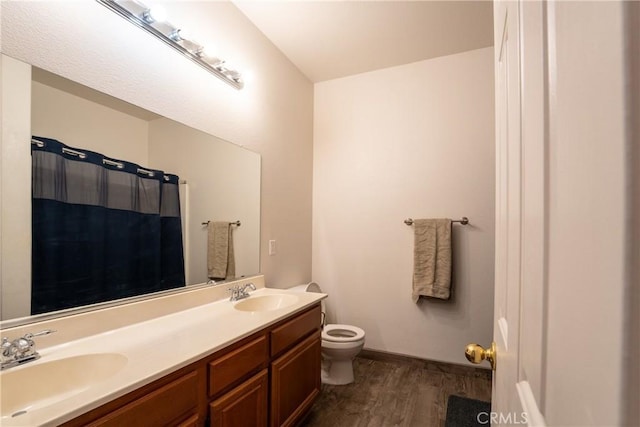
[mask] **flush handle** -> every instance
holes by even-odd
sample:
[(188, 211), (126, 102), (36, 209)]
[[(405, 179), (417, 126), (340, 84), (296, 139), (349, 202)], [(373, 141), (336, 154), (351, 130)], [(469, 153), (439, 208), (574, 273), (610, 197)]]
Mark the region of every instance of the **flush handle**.
[(485, 360), (489, 361), (491, 367), (495, 372), (496, 366), (496, 347), (495, 342), (492, 342), (491, 347), (487, 349), (483, 348), (481, 345), (473, 343), (467, 345), (465, 351), (465, 356), (471, 363), (478, 364)]

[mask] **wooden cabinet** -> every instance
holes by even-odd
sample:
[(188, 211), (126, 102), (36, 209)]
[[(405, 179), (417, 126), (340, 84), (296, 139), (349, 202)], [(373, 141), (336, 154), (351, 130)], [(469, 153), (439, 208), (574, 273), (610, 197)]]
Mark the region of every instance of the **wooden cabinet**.
[(217, 395), (233, 384), (238, 382), (250, 374), (267, 365), (269, 344), (266, 336), (263, 335), (232, 351), (223, 356), (217, 358), (209, 363), (209, 396), (212, 397)]
[(82, 415), (63, 424), (65, 427), (88, 426), (97, 427), (120, 426), (153, 427), (161, 425), (187, 427), (194, 425), (201, 425), (201, 421), (206, 415), (206, 408), (200, 408), (201, 396), (206, 389), (206, 385), (203, 380), (204, 370), (194, 365), (190, 365), (149, 384)]
[(200, 425), (201, 425), (200, 420), (200, 418), (198, 414), (197, 414), (190, 417), (186, 420), (177, 425), (177, 427), (196, 427)]
[(271, 426), (294, 426), (310, 408), (320, 392), (321, 382), (320, 366), (321, 362), (321, 332), (317, 331), (302, 342), (271, 363)]
[(267, 427), (268, 370), (266, 369), (243, 383), (210, 404), (210, 427), (240, 427), (244, 426), (261, 427)]
[[(267, 426), (268, 390), (268, 383), (269, 341), (265, 332), (261, 335), (213, 360), (208, 364), (209, 390), (209, 397), (217, 398), (210, 404), (210, 427), (255, 426)], [(259, 373), (251, 377), (258, 369), (263, 369)], [(229, 388), (236, 386), (229, 391)]]
[[(321, 337), (320, 333), (321, 313), (320, 305), (316, 305), (308, 310), (284, 320), (265, 331), (265, 335), (248, 342), (240, 347), (209, 363), (210, 398), (231, 384), (237, 384), (247, 378), (247, 374), (260, 366), (269, 367), (271, 376), (270, 386), (267, 379), (269, 371), (265, 370), (215, 400), (210, 407), (211, 427), (278, 426), (293, 426), (305, 415), (320, 392)], [(269, 407), (271, 416), (267, 419), (267, 406)]]
[(198, 402), (197, 389), (197, 372), (193, 371), (153, 391), (147, 395), (132, 402), (89, 424), (91, 426), (101, 426), (101, 427), (130, 425), (143, 426), (172, 425), (173, 422), (179, 421), (194, 412)]
[(139, 427), (150, 426), (201, 427), (207, 425), (214, 427), (242, 427), (291, 426), (300, 421), (310, 408), (320, 391), (320, 306), (317, 304), (303, 312), (295, 314), (215, 353), (65, 423), (64, 427), (89, 426), (134, 426)]
[(290, 347), (301, 339), (313, 332), (319, 330), (321, 321), (321, 309), (319, 305), (272, 329), (270, 333), (271, 347), (270, 355), (275, 356)]

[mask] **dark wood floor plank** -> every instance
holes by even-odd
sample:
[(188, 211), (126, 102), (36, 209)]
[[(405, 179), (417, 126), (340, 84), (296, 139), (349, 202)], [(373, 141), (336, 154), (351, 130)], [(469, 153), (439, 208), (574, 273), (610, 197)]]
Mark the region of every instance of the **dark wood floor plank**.
[(446, 414), (448, 396), (452, 394), (487, 401), (491, 399), (491, 372), (486, 370), (409, 358), (395, 355), (390, 356), (367, 353), (362, 357), (357, 357), (354, 361), (355, 383), (343, 386), (322, 385), (322, 392), (302, 426), (307, 427), (443, 427)]

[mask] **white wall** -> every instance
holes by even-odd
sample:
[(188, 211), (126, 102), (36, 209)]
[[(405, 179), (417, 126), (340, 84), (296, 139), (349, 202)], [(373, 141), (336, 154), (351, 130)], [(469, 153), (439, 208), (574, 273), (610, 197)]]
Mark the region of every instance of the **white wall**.
[(33, 81), (32, 85), (31, 108), (32, 113), (31, 128), (33, 135), (56, 139), (67, 145), (98, 152), (107, 156), (132, 162), (148, 168), (148, 154), (149, 122), (38, 82)]
[[(315, 84), (313, 204), (313, 277), (328, 294), (329, 321), (357, 325), (366, 331), (366, 348), (456, 363), (467, 363), (463, 355), (465, 344), (472, 342), (487, 344), (492, 340), (494, 251), (494, 112), (493, 47), (458, 54)], [(422, 300), (417, 305), (411, 301), (413, 229), (403, 223), (404, 218), (458, 217), (469, 216), (471, 226), (454, 225), (454, 289), (451, 301)]]
[[(313, 86), (231, 3), (184, 1), (165, 4), (171, 20), (194, 32), (203, 44), (218, 47), (227, 58), (253, 74), (242, 91), (235, 90), (164, 44), (94, 1), (2, 2), (2, 52), (16, 58), (190, 126), (246, 147), (262, 155), (261, 256), (261, 272), (265, 274), (269, 285), (285, 286), (308, 281), (311, 277), (311, 210)], [(266, 250), (269, 238), (278, 240), (278, 255), (269, 257)]]
[[(542, 410), (548, 425), (600, 426), (638, 425), (638, 419), (623, 421), (624, 407), (638, 406), (638, 396), (625, 394), (626, 381), (637, 382), (640, 378), (630, 378), (629, 363), (638, 364), (638, 360), (630, 361), (630, 341), (638, 341), (638, 335), (633, 335), (627, 311), (637, 311), (639, 307), (627, 305), (632, 283), (630, 272), (640, 261), (633, 253), (630, 241), (632, 237), (632, 174), (640, 165), (631, 163), (632, 146), (638, 142), (631, 139), (631, 126), (640, 119), (629, 102), (632, 95), (631, 83), (638, 76), (629, 74), (629, 61), (639, 53), (628, 48), (629, 28), (625, 28), (626, 5), (620, 2), (553, 2), (548, 5), (548, 43), (549, 115), (547, 143), (548, 187), (546, 220), (548, 224), (545, 318), (543, 384)], [(595, 342), (594, 347), (576, 355), (575, 350)]]
[[(233, 228), (234, 246), (237, 276), (256, 274), (259, 269), (259, 255), (256, 243), (259, 239), (260, 213), (260, 156), (250, 151), (241, 149), (235, 145), (167, 119), (161, 118), (149, 122), (149, 167), (161, 167), (187, 180), (188, 208), (184, 214), (189, 225), (185, 228), (186, 243), (185, 248), (187, 283), (203, 283), (207, 281), (207, 228), (201, 225), (203, 221), (215, 220), (224, 221), (241, 221), (241, 226)], [(181, 145), (176, 150), (176, 141)]]
[[(31, 282), (31, 257), (23, 255), (31, 253), (31, 193), (28, 186), (31, 181), (31, 168), (24, 165), (30, 165), (31, 159), (30, 144), (30, 115), (31, 67), (19, 61), (0, 55), (2, 106), (1, 110), (2, 136), (0, 143), (0, 239), (0, 277), (3, 297), (0, 303), (0, 319), (20, 317), (30, 312), (31, 300), (31, 289), (23, 284)], [(27, 188), (18, 184), (27, 182)]]

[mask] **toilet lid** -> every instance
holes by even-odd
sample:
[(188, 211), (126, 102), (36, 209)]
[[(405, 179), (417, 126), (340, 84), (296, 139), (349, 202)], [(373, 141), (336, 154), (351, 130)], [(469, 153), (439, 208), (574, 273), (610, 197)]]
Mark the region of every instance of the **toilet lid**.
[(361, 329), (352, 325), (336, 324), (330, 324), (325, 326), (322, 332), (322, 339), (327, 341), (336, 342), (354, 342), (365, 338), (365, 332)]

